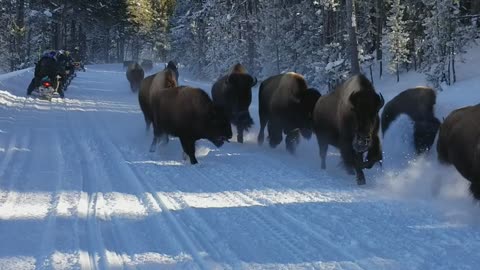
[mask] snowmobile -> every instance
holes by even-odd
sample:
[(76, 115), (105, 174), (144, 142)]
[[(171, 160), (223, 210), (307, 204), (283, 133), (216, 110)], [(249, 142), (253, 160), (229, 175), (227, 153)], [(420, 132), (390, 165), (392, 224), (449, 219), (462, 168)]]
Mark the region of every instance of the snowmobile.
[[(47, 75), (46, 77), (42, 78), (40, 87), (35, 88), (32, 92), (32, 96), (36, 96), (37, 98), (50, 101), (54, 98), (58, 98), (60, 95), (58, 91), (58, 87), (57, 85), (57, 89), (53, 87), (53, 85), (51, 81)], [(60, 76), (57, 76), (57, 80), (58, 80)]]

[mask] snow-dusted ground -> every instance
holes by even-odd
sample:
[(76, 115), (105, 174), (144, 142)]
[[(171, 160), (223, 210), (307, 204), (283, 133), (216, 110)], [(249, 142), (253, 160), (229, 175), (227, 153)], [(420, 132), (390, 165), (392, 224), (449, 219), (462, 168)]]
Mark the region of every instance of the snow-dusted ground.
[[(467, 182), (451, 167), (437, 165), (435, 150), (425, 157), (414, 159), (410, 145), (411, 125), (404, 116), (394, 124), (384, 138), (385, 161), (383, 169), (377, 167), (366, 172), (368, 185), (359, 188), (353, 178), (340, 169), (338, 152), (330, 147), (326, 171), (320, 170), (315, 140), (303, 141), (295, 158), (286, 153), (283, 143), (278, 149), (256, 146), (256, 125), (243, 145), (233, 142), (217, 149), (207, 141), (200, 141), (196, 147), (200, 164), (195, 166), (183, 162), (179, 142), (175, 139), (152, 154), (148, 152), (152, 134), (146, 134), (136, 95), (131, 93), (121, 65), (95, 65), (74, 79), (64, 100), (42, 101), (23, 98), (32, 74), (30, 69), (0, 77), (0, 110), (0, 269), (317, 269), (477, 269), (480, 264), (480, 210), (467, 193)], [(439, 119), (455, 108), (480, 102), (480, 73), (472, 74), (475, 58), (470, 65), (458, 66), (459, 82), (438, 95)], [(421, 76), (412, 73), (404, 75), (399, 85), (388, 76), (377, 82), (376, 87), (388, 100), (400, 91), (422, 83)], [(209, 93), (210, 84), (182, 80), (182, 84), (202, 86)], [(256, 88), (251, 111), (258, 124)]]

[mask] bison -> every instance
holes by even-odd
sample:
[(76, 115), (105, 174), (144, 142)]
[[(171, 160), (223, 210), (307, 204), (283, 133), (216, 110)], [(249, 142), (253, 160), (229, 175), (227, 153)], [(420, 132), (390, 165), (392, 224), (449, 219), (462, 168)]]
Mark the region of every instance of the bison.
[(414, 123), (414, 144), (417, 154), (421, 154), (430, 149), (434, 141), (437, 132), (441, 122), (434, 116), (434, 106), (436, 102), (436, 95), (433, 89), (426, 87), (416, 87), (402, 92), (386, 104), (381, 115), (381, 125), (382, 133), (384, 136), (391, 123), (401, 114), (407, 114)]
[(151, 94), (151, 100), (153, 115), (154, 139), (153, 138), (151, 149), (155, 147), (161, 137), (167, 135), (171, 135), (179, 138), (184, 152), (189, 156), (191, 164), (199, 163), (195, 156), (195, 142), (200, 139), (206, 139), (212, 142), (215, 146), (220, 147), (233, 136), (229, 120), (223, 108), (215, 106), (209, 96), (202, 89), (183, 86), (181, 87), (170, 88), (159, 91), (153, 91)]
[(214, 104), (224, 108), (228, 115), (230, 120), (237, 128), (237, 140), (239, 143), (243, 143), (243, 132), (247, 130), (254, 124), (249, 112), (249, 108), (252, 98), (252, 92), (251, 88), (256, 85), (257, 79), (248, 74), (245, 68), (240, 64), (236, 64), (233, 68), (230, 74), (224, 76), (217, 80), (212, 87), (211, 93)]
[(150, 72), (153, 68), (153, 61), (151, 60), (146, 60), (144, 59), (141, 64), (142, 67), (146, 72)]
[(168, 69), (160, 72), (149, 76), (142, 80), (139, 93), (139, 104), (144, 116), (145, 121), (146, 125), (146, 130), (148, 131), (153, 120), (153, 117), (150, 102), (151, 96), (151, 92), (163, 89), (168, 88), (176, 87), (177, 85), (174, 72)]
[(141, 66), (137, 63), (134, 63), (129, 65), (127, 70), (126, 72), (126, 76), (130, 84), (131, 89), (134, 93), (140, 89), (140, 85), (142, 81), (144, 78), (144, 71)]
[[(370, 168), (378, 161), (382, 160), (381, 144), (378, 136), (379, 126), (379, 120), (378, 113), (385, 103), (382, 95), (376, 93), (374, 88), (368, 79), (362, 75), (355, 75), (340, 85), (333, 91), (324, 96), (320, 97), (315, 106), (313, 118), (315, 131), (319, 148), (322, 169), (326, 169), (326, 156), (329, 144), (339, 148), (344, 165), (348, 172), (352, 174), (356, 172), (357, 184), (361, 185), (365, 184), (365, 177), (362, 169), (366, 168)], [(362, 154), (368, 152), (366, 157), (367, 161), (365, 163)]]
[(165, 69), (169, 69), (173, 71), (174, 72), (176, 77), (176, 81), (178, 82), (179, 74), (177, 67), (173, 61), (169, 61), (165, 67)]
[(474, 106), (470, 106), (458, 109), (449, 114), (448, 116), (440, 126), (437, 146), (438, 158), (441, 163), (446, 164), (453, 164), (460, 174), (470, 182), (470, 190), (476, 200), (480, 200), (480, 127), (477, 120), (480, 119), (480, 104)]
[(302, 76), (296, 73), (290, 73), (282, 74), (271, 77), (261, 83), (259, 91), (259, 108), (260, 130), (257, 140), (259, 145), (263, 144), (264, 138), (264, 129), (268, 123), (268, 137), (270, 146), (273, 148), (282, 142), (282, 131), (286, 136), (286, 149), (294, 155), (296, 146), (299, 142), (300, 132), (304, 138), (310, 139), (312, 132), (312, 115), (315, 104), (321, 95), (316, 89), (308, 88), (306, 82)]

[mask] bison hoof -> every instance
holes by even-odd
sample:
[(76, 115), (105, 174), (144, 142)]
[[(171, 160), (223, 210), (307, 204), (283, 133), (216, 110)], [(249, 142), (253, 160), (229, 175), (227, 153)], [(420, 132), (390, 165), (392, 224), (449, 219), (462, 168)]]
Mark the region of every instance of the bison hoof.
[(192, 159), (191, 157), (190, 161), (191, 165), (199, 164), (197, 163), (199, 162), (195, 159)]
[(262, 136), (258, 135), (257, 140), (257, 142), (259, 146), (263, 145), (264, 140), (264, 136)]
[(360, 185), (365, 185), (366, 183), (366, 182), (365, 178), (361, 178), (363, 179), (357, 179), (357, 184)]
[(237, 138), (237, 142), (239, 143), (243, 143), (243, 136), (238, 135)]

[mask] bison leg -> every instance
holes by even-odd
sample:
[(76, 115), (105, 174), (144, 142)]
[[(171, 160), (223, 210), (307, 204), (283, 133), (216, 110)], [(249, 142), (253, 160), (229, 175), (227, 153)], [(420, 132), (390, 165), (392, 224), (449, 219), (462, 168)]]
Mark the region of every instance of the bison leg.
[(324, 139), (317, 135), (317, 140), (319, 147), (319, 152), (321, 160), (321, 169), (325, 170), (326, 168), (326, 156), (328, 148), (328, 145)]
[(282, 128), (276, 123), (275, 122), (277, 121), (269, 121), (268, 124), (268, 133), (269, 143), (271, 148), (274, 148), (280, 144), (283, 138), (282, 133)]
[(243, 136), (244, 128), (240, 126), (237, 126), (237, 142), (242, 143), (243, 143)]
[(155, 152), (156, 146), (157, 145), (159, 141), (162, 136), (168, 136), (166, 133), (165, 135), (161, 129), (159, 129), (155, 124), (154, 127), (154, 137), (150, 148), (150, 152)]
[(287, 134), (285, 139), (287, 152), (288, 150), (291, 154), (295, 154), (296, 148), (297, 145), (299, 144), (300, 134), (298, 129), (294, 129), (287, 132), (285, 133)]
[(360, 153), (356, 153), (351, 146), (347, 147), (343, 146), (340, 150), (343, 161), (346, 169), (348, 173), (352, 174), (352, 168), (354, 169), (356, 176), (358, 186), (359, 185), (363, 185), (366, 183), (364, 174), (362, 170), (363, 159), (363, 155)]
[(480, 184), (479, 184), (472, 182), (469, 187), (470, 191), (476, 200), (480, 200)]
[(156, 136), (155, 135), (151, 144), (150, 149), (149, 151), (153, 153), (154, 151), (155, 153), (156, 146), (158, 142), (158, 137)]
[(190, 159), (190, 163), (193, 165), (198, 163), (198, 162), (195, 156), (195, 140), (191, 139), (183, 138), (183, 136), (180, 140), (183, 150), (189, 157)]
[(147, 133), (150, 129), (150, 126), (152, 122), (146, 115), (144, 117), (146, 125), (146, 131)]
[(262, 145), (264, 141), (264, 131), (268, 121), (268, 116), (260, 107), (259, 112), (260, 126), (260, 130), (257, 139), (257, 141), (259, 145)]
[(381, 146), (380, 141), (378, 136), (373, 136), (372, 141), (372, 145), (367, 154), (366, 159), (368, 161), (363, 163), (365, 164), (361, 167), (371, 169), (375, 163), (381, 161), (383, 157), (382, 156)]

